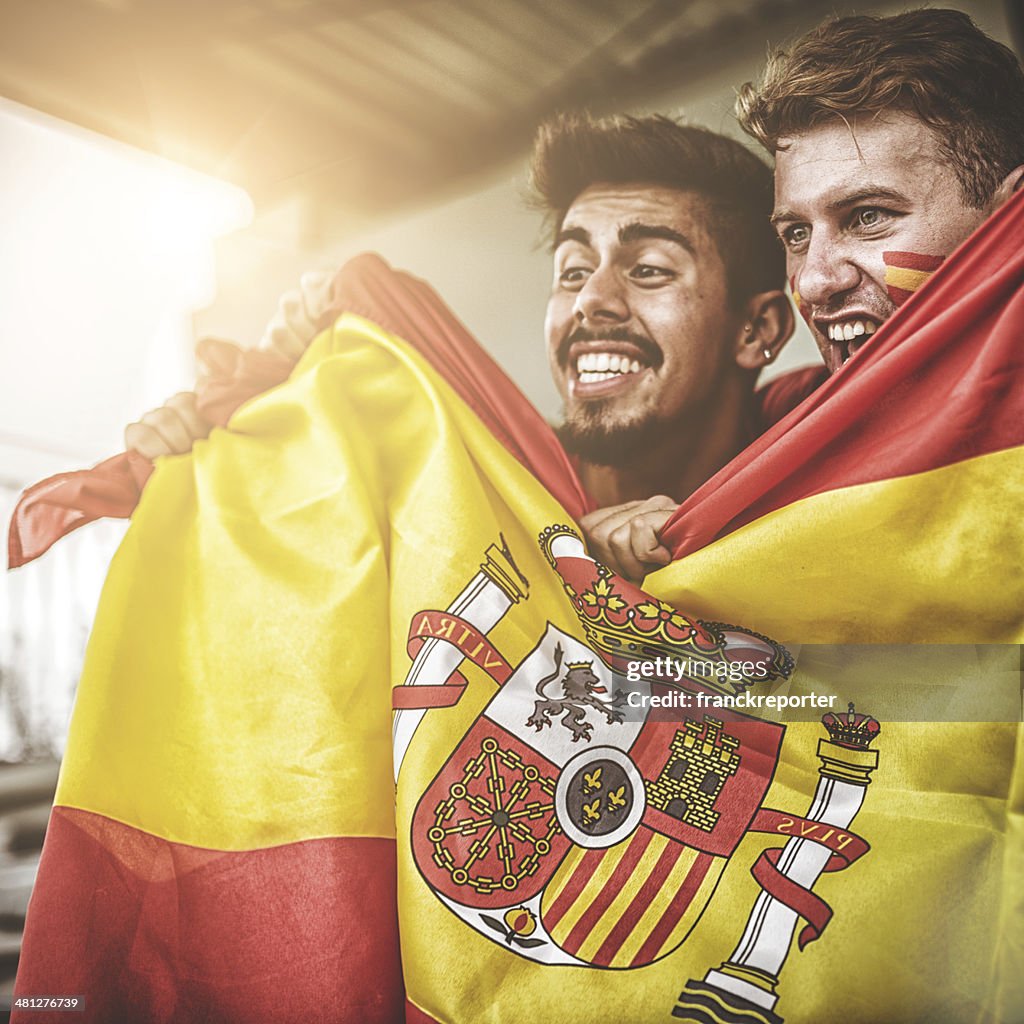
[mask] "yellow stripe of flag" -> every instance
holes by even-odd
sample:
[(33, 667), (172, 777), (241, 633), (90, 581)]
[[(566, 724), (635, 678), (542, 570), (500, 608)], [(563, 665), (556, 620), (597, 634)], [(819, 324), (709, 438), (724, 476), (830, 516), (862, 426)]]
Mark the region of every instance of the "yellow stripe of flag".
[[(465, 585), (466, 559), (435, 557), (453, 539), (475, 560), (502, 534), (514, 543), (525, 572), (548, 573), (535, 539), (542, 526), (565, 519), (562, 509), (415, 351), (368, 321), (346, 314), (314, 343), (289, 381), (249, 403), (189, 456), (161, 460), (110, 570), (90, 642), (57, 795), (58, 804), (101, 814), (171, 841), (219, 850), (245, 850), (329, 836), (395, 836), (395, 802), (391, 740), (391, 686), (405, 677), (405, 626), (422, 607), (442, 607)], [(417, 757), (443, 758), (449, 752), (435, 747)], [(475, 715), (471, 699), (456, 714)]]
[(745, 627), (785, 640), (794, 638), (803, 643), (974, 643), (1016, 643), (1024, 641), (1024, 529), (1024, 449), (1018, 446), (915, 475), (848, 487), (809, 497), (770, 513), (701, 550), (648, 576), (645, 589), (694, 615), (743, 623)]

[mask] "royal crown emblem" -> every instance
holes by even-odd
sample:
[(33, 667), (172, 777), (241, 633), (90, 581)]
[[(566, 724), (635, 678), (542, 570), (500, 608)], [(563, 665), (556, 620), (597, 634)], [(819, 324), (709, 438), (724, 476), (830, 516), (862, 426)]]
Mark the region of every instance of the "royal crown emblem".
[(846, 713), (834, 714), (830, 712), (822, 716), (822, 722), (834, 743), (856, 749), (867, 748), (880, 732), (880, 725), (875, 719), (867, 715), (856, 714), (854, 702), (850, 702)]
[(607, 567), (585, 555), (579, 535), (571, 527), (560, 525), (546, 528), (538, 539), (543, 553), (558, 576), (580, 622), (589, 647), (599, 653), (611, 667), (619, 669), (625, 661), (665, 657), (713, 666), (742, 661), (765, 667), (755, 675), (752, 671), (741, 678), (732, 673), (719, 684), (716, 673), (701, 674), (700, 681), (725, 694), (738, 694), (758, 680), (788, 678), (794, 666), (790, 652), (769, 638), (728, 624), (693, 619), (618, 576)]

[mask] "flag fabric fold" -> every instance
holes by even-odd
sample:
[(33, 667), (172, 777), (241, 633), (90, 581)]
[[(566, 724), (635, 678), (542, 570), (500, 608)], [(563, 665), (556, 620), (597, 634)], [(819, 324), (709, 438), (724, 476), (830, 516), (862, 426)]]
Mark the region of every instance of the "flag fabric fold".
[(189, 457), (163, 460), (111, 568), (87, 655), (27, 935), (18, 991), (38, 992), (63, 978), (81, 984), (92, 1020), (185, 1020), (204, 1012), (219, 1020), (395, 1020), (404, 1013), (395, 918), (394, 789), (390, 773), (390, 664), (406, 651), (391, 633), (391, 619), (414, 594), (464, 570), (458, 559), (447, 571), (435, 556), (456, 541), (483, 551), (497, 535), (520, 536), (526, 523), (566, 519), (564, 511), (411, 347), (354, 314), (345, 314), (312, 348), (290, 381), (246, 406)]

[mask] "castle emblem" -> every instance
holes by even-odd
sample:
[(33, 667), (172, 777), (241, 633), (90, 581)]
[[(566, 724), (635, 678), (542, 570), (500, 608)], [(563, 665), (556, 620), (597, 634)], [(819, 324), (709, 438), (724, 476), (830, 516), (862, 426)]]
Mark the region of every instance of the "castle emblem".
[(740, 743), (735, 737), (722, 733), (722, 721), (707, 715), (701, 723), (688, 719), (684, 731), (677, 731), (671, 743), (669, 757), (657, 780), (648, 790), (648, 802), (672, 817), (706, 831), (712, 831), (719, 817), (714, 805), (728, 778), (736, 774), (740, 765), (736, 751)]

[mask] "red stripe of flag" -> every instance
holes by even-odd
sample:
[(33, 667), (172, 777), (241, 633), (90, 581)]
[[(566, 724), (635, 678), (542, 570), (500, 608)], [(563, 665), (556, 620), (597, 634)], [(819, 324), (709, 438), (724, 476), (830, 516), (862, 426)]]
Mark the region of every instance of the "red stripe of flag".
[(405, 1024), (440, 1024), (437, 1020), (423, 1011), (409, 1000), (406, 1003)]
[(580, 947), (596, 924), (631, 876), (647, 848), (653, 836), (653, 831), (642, 827), (630, 840), (630, 844), (597, 897), (587, 908), (562, 944), (563, 948), (572, 955), (576, 955)]
[(667, 909), (631, 962), (631, 966), (639, 966), (652, 961), (682, 917), (703, 881), (714, 858), (707, 854), (701, 853), (697, 857), (686, 878)]
[(610, 964), (663, 885), (685, 848), (681, 843), (670, 842), (663, 851), (653, 870), (641, 887), (634, 900), (616, 923), (595, 956), (594, 963), (604, 966)]
[[(85, 1011), (72, 1014), (77, 1024), (96, 1021), (129, 1024), (174, 1020), (215, 1020), (222, 1024), (291, 1024), (295, 1021), (397, 1024), (405, 1019), (405, 999), (398, 943), (395, 840), (357, 837), (320, 839), (243, 852), (209, 850), (170, 842), (87, 811), (58, 807), (52, 813), (26, 929), (15, 995), (72, 994), (84, 997)], [(25, 1024), (69, 1024), (66, 1012), (15, 1011), (11, 1020)]]
[(573, 904), (591, 878), (606, 854), (605, 850), (588, 850), (560, 893), (548, 911), (542, 914), (542, 923), (549, 932), (553, 929)]

